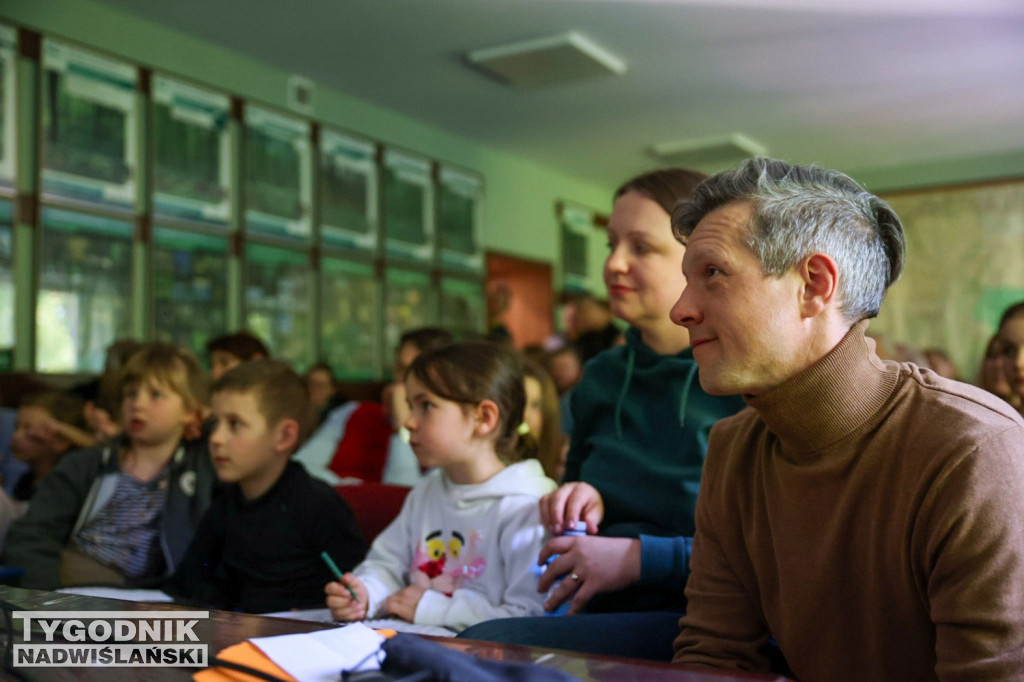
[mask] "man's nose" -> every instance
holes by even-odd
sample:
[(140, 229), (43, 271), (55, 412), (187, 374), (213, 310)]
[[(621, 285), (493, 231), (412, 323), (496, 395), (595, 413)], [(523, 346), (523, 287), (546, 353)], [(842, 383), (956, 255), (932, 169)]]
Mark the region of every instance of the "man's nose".
[(677, 325), (686, 327), (698, 321), (698, 312), (693, 300), (693, 296), (689, 286), (685, 286), (676, 302), (670, 311), (670, 319)]

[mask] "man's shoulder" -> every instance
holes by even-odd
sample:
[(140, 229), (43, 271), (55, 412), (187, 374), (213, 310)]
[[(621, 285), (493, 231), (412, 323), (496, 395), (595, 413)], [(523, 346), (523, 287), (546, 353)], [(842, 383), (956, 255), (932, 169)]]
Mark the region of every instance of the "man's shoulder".
[(977, 428), (980, 433), (991, 433), (993, 429), (1024, 428), (1024, 422), (1019, 415), (1008, 403), (987, 391), (972, 385), (942, 377), (930, 370), (908, 364), (903, 366), (908, 378), (903, 389), (908, 394), (902, 398), (911, 402), (915, 409), (907, 410), (903, 420), (907, 422), (914, 421), (936, 433), (951, 432), (963, 434), (968, 429)]

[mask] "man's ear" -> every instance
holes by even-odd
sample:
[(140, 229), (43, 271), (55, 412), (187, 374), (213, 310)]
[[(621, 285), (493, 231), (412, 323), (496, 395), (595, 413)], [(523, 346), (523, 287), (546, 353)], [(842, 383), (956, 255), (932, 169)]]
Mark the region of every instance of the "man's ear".
[(834, 260), (828, 255), (821, 253), (814, 253), (803, 260), (799, 267), (799, 272), (803, 280), (803, 287), (801, 293), (801, 313), (806, 319), (820, 314), (838, 300), (839, 270)]
[(499, 409), (495, 402), (490, 400), (484, 400), (476, 406), (475, 410), (476, 414), (477, 422), (476, 430), (479, 435), (488, 435), (492, 433), (497, 426), (499, 421)]
[(298, 441), (300, 428), (297, 420), (290, 418), (285, 418), (280, 421), (275, 430), (274, 447), (277, 452), (291, 452), (295, 447)]

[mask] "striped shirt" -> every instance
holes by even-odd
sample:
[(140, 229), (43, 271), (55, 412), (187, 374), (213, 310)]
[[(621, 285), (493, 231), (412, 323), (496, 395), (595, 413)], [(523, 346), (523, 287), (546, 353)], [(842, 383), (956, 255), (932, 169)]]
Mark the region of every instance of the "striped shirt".
[(169, 471), (166, 467), (152, 481), (142, 482), (123, 472), (118, 472), (116, 489), (108, 503), (81, 528), (74, 539), (74, 544), (85, 554), (105, 564), (119, 569), (129, 578), (146, 578), (160, 575), (164, 567), (164, 560), (159, 541), (161, 516), (167, 495)]

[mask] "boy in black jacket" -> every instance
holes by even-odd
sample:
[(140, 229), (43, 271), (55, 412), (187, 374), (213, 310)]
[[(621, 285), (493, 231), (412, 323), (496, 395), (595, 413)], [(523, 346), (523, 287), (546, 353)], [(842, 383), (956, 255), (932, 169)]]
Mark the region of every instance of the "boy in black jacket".
[(329, 486), (310, 477), (301, 465), (289, 459), (305, 437), (311, 425), (311, 410), (307, 390), (301, 377), (282, 361), (252, 360), (224, 374), (211, 388), (214, 428), (208, 444), (219, 481), (227, 485), (205, 515), (183, 561), (164, 589), (173, 596), (219, 608), (257, 613), (323, 606), (323, 585), (334, 578), (320, 556), (325, 550), (345, 572), (363, 559), (367, 547), (348, 504)]

